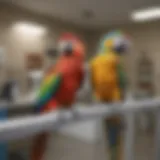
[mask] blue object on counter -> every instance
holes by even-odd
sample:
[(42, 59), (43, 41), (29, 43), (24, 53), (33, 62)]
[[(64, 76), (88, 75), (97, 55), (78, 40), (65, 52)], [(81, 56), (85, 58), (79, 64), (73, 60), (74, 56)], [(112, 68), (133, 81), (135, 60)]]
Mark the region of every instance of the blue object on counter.
[[(0, 160), (8, 160), (8, 146), (7, 142), (0, 142)], [(0, 109), (0, 121), (6, 120), (7, 118), (7, 112), (8, 114), (7, 109)]]
[(12, 102), (13, 100), (13, 95), (14, 97), (13, 92), (13, 90), (16, 86), (16, 82), (13, 80), (8, 80), (8, 82), (7, 80), (3, 86), (2, 90), (0, 94), (0, 98), (9, 102)]

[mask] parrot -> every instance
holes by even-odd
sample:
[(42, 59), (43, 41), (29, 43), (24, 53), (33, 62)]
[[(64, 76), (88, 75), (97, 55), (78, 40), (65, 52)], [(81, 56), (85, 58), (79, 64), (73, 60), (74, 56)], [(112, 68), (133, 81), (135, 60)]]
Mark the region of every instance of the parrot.
[[(90, 67), (90, 74), (91, 84), (93, 95), (96, 100), (96, 101), (104, 103), (116, 103), (119, 101), (123, 100), (123, 99), (127, 85), (127, 78), (121, 59), (122, 55), (127, 52), (130, 46), (130, 42), (128, 36), (120, 30), (118, 30), (107, 33), (101, 41), (100, 46), (98, 52), (98, 54), (92, 58), (89, 65)], [(113, 116), (115, 117), (107, 118), (106, 121), (107, 138), (109, 141), (110, 160), (116, 160), (122, 156), (118, 155), (120, 154), (120, 130), (122, 122), (121, 118), (117, 116)]]
[[(76, 93), (83, 83), (84, 75), (84, 69), (85, 51), (85, 47), (82, 41), (75, 35), (71, 33), (65, 33), (60, 36), (58, 43), (58, 48), (59, 58), (56, 63), (56, 64), (50, 67), (46, 73), (43, 80), (38, 93), (37, 100), (37, 104), (35, 108), (36, 113), (41, 114), (47, 113), (61, 108), (69, 109), (74, 102), (75, 101)], [(42, 133), (41, 135), (37, 136), (37, 137), (33, 146), (33, 149), (31, 155), (31, 159), (34, 160), (42, 160), (45, 151), (46, 145), (48, 138), (48, 134), (46, 133)]]

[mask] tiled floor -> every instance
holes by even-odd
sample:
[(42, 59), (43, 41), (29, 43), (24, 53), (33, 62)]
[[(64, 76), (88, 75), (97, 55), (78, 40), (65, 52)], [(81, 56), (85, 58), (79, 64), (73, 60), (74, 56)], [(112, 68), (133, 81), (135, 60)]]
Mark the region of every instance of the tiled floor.
[[(107, 150), (105, 146), (105, 142), (103, 141), (100, 142), (96, 144), (91, 144), (87, 143), (74, 139), (70, 137), (63, 136), (59, 134), (54, 134), (54, 139), (51, 139), (50, 144), (53, 147), (47, 147), (49, 148), (46, 153), (44, 160), (107, 160), (107, 154), (108, 156)], [(138, 133), (136, 134), (135, 145), (135, 160), (153, 160), (154, 158), (154, 134), (152, 133), (142, 132), (144, 133)], [(20, 149), (21, 151), (25, 150), (26, 151), (30, 149), (31, 143), (31, 139), (20, 141), (12, 144), (11, 150)]]
[(154, 134), (152, 133), (139, 133), (141, 134), (137, 134), (135, 144), (135, 160), (153, 160), (154, 158), (154, 148), (155, 150), (154, 141), (155, 143)]
[[(50, 142), (47, 152), (44, 158), (44, 160), (107, 160), (108, 153), (106, 145), (106, 141), (104, 137), (98, 142), (96, 144), (88, 143), (87, 142), (78, 140), (71, 137), (65, 136), (58, 134), (54, 133), (53, 135), (54, 135)], [(137, 131), (136, 135), (135, 142), (134, 160), (153, 160), (154, 158), (154, 133), (152, 132), (143, 132)], [(32, 142), (32, 138), (26, 138), (26, 139), (13, 142), (10, 143), (9, 147), (11, 151), (13, 151), (29, 153), (31, 146)], [(25, 160), (30, 160), (29, 156), (27, 157), (26, 155)]]

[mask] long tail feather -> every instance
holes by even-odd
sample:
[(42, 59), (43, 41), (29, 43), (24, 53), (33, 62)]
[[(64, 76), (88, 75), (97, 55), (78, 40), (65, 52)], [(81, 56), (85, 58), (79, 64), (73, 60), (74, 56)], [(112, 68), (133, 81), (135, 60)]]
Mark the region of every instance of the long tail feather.
[(31, 160), (42, 160), (44, 155), (47, 143), (47, 142), (49, 135), (46, 133), (44, 133), (36, 137), (36, 139), (34, 143), (33, 148), (31, 155)]
[(120, 125), (118, 124), (116, 124), (110, 121), (108, 121), (107, 124), (108, 139), (109, 145), (109, 150), (110, 160), (117, 160), (121, 159), (120, 142)]

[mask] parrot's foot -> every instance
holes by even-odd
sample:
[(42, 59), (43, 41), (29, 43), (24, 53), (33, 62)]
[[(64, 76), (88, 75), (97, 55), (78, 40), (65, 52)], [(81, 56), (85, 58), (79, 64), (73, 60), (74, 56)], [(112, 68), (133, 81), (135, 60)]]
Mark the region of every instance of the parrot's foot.
[(67, 122), (68, 120), (73, 119), (78, 119), (79, 115), (76, 109), (74, 108), (73, 110), (73, 108), (69, 110), (67, 109), (60, 109), (59, 111), (58, 120), (59, 118), (59, 123), (63, 123), (63, 124)]
[(60, 123), (64, 123), (68, 121), (66, 120), (74, 119), (75, 116), (76, 118), (76, 113), (75, 109), (74, 112), (71, 108), (70, 110), (66, 109), (61, 109), (59, 113), (59, 119)]
[(74, 108), (71, 110), (73, 118), (76, 119), (80, 116), (79, 115), (76, 109)]
[(58, 114), (58, 118), (60, 123), (64, 123), (66, 121), (67, 117), (66, 113), (65, 115), (66, 111), (65, 109), (60, 109)]

